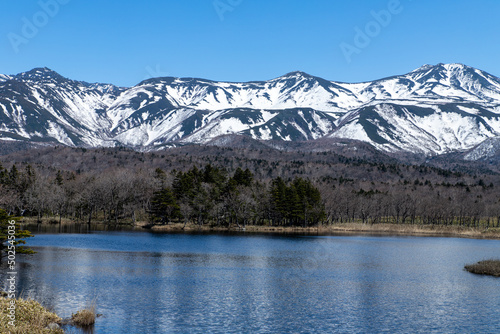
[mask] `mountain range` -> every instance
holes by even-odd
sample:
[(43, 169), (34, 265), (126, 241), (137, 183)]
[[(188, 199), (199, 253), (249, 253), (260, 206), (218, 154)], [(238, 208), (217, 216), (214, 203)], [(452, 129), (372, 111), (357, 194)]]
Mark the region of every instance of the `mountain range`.
[(15, 75), (0, 75), (0, 139), (4, 141), (21, 141), (44, 144), (60, 144), (76, 147), (103, 147), (124, 146), (140, 150), (153, 150), (171, 146), (190, 144), (227, 143), (241, 136), (262, 142), (287, 143), (323, 140), (339, 140), (364, 142), (383, 152), (420, 154), (429, 156), (460, 152), (468, 160), (486, 159), (500, 151), (500, 79), (483, 71), (461, 64), (438, 64), (423, 66), (409, 73), (364, 83), (347, 83), (330, 81), (301, 72), (293, 72), (271, 80), (240, 83), (211, 81), (206, 79), (164, 77), (145, 80), (132, 87), (120, 87), (109, 84), (90, 83), (68, 79), (47, 68), (38, 68)]

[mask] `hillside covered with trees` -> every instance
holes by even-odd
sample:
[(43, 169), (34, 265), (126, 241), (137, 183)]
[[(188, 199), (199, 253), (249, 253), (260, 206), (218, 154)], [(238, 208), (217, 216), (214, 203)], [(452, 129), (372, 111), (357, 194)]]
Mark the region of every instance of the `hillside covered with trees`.
[(470, 227), (496, 227), (500, 225), (500, 182), (497, 174), (450, 170), (426, 165), (405, 164), (387, 157), (382, 159), (347, 157), (331, 152), (286, 152), (268, 149), (242, 149), (194, 146), (147, 153), (120, 148), (112, 149), (78, 149), (63, 147), (50, 147), (18, 152), (0, 157), (0, 206), (10, 214), (23, 217), (49, 218), (56, 222), (66, 219), (80, 223), (99, 222), (110, 224), (129, 223), (140, 221), (155, 224), (166, 224), (177, 222), (216, 226), (270, 225), (275, 226), (313, 226), (348, 222), (410, 224), (455, 225)]

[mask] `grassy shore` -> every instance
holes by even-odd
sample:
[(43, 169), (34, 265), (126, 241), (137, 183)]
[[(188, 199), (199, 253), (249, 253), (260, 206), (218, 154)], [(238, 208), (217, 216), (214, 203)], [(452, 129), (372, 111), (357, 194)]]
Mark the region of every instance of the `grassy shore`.
[(0, 333), (23, 334), (29, 333), (32, 334), (64, 334), (64, 332), (61, 328), (51, 329), (47, 328), (48, 324), (59, 323), (63, 320), (55, 314), (49, 311), (37, 302), (32, 300), (17, 299), (15, 305), (15, 327), (8, 323), (12, 320), (9, 317), (10, 313), (9, 308), (11, 304), (11, 300), (4, 297), (0, 297)]
[(182, 224), (174, 223), (167, 225), (156, 225), (151, 228), (153, 231), (160, 232), (226, 232), (230, 231), (234, 232), (257, 233), (286, 234), (328, 235), (346, 235), (361, 234), (384, 235), (436, 236), (449, 237), (483, 238), (492, 239), (500, 239), (500, 229), (478, 229), (455, 226), (410, 225), (384, 224), (373, 224), (351, 223), (328, 225), (313, 227), (265, 226), (250, 225), (243, 228), (237, 226), (225, 227), (204, 225), (200, 226), (196, 224)]
[(71, 319), (62, 319), (58, 316), (45, 308), (39, 303), (33, 300), (20, 298), (15, 300), (6, 298), (7, 294), (0, 291), (0, 334), (6, 333), (13, 334), (64, 334), (65, 332), (59, 325), (68, 325), (89, 329), (95, 323), (97, 315), (96, 312), (96, 302), (95, 298), (88, 307), (83, 309), (72, 315)]
[[(378, 224), (364, 224), (360, 222), (348, 223), (338, 223), (330, 225), (323, 225), (312, 227), (275, 226), (247, 225), (244, 229), (235, 225), (228, 228), (227, 226), (216, 226), (208, 224), (200, 225), (193, 223), (172, 223), (165, 225), (158, 225), (150, 226), (150, 223), (145, 221), (138, 221), (134, 223), (122, 221), (116, 225), (112, 223), (95, 220), (92, 224), (92, 228), (97, 228), (100, 230), (108, 230), (108, 228), (123, 228), (139, 230), (143, 230), (143, 227), (151, 227), (152, 231), (160, 232), (185, 233), (202, 232), (237, 232), (254, 233), (287, 234), (326, 235), (346, 235), (361, 234), (384, 235), (458, 237), (484, 239), (500, 239), (500, 228), (474, 228), (462, 227), (457, 225), (447, 226), (443, 225), (401, 224), (382, 223)], [(43, 218), (41, 226), (60, 226), (55, 223), (55, 219)], [(68, 219), (62, 219), (62, 226), (79, 225), (88, 225), (84, 222), (77, 223)], [(23, 224), (36, 224), (36, 219), (25, 217), (22, 221)]]

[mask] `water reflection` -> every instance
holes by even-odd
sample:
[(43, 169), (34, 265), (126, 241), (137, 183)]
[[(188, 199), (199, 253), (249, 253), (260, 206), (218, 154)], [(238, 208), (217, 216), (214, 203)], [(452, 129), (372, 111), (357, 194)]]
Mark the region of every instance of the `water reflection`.
[(39, 235), (32, 240), (39, 254), (23, 259), (19, 269), (19, 290), (31, 295), (67, 318), (97, 297), (98, 313), (104, 314), (95, 324), (95, 333), (232, 333), (249, 332), (253, 333), (368, 332), (415, 332), (430, 333), (491, 332), (491, 328), (500, 328), (500, 284), (498, 279), (472, 275), (462, 270), (463, 264), (494, 256), (500, 245), (500, 241), (431, 238), (319, 237), (254, 237), (203, 235), (164, 235), (144, 233), (108, 232), (109, 233)]

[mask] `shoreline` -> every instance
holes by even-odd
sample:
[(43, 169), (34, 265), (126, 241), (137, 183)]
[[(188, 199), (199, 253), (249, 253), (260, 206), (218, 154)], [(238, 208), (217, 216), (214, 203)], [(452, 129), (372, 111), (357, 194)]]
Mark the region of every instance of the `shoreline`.
[(330, 235), (339, 236), (367, 235), (388, 236), (411, 236), (444, 237), (455, 237), (477, 239), (500, 239), (500, 229), (496, 228), (486, 230), (453, 226), (402, 225), (388, 224), (376, 224), (372, 225), (359, 223), (346, 223), (314, 227), (266, 226), (249, 225), (244, 228), (239, 228), (238, 226), (224, 227), (190, 224), (186, 224), (185, 229), (183, 224), (173, 223), (168, 225), (155, 225), (150, 228), (151, 231), (161, 233), (191, 233), (202, 232), (206, 233), (217, 232), (249, 234), (304, 235), (311, 235), (326, 236)]
[[(87, 231), (114, 231), (119, 230), (142, 231), (151, 231), (157, 233), (226, 233), (246, 235), (258, 234), (279, 235), (332, 236), (349, 236), (362, 235), (385, 236), (411, 236), (434, 237), (450, 237), (480, 239), (489, 239), (500, 240), (500, 228), (470, 228), (457, 226), (396, 224), (382, 223), (378, 224), (348, 223), (340, 223), (311, 227), (252, 225), (248, 225), (243, 228), (233, 225), (229, 227), (225, 226), (200, 225), (193, 223), (171, 223), (167, 225), (152, 225), (144, 221), (139, 221), (134, 224), (130, 223), (111, 224), (100, 222), (91, 223), (92, 228)], [(31, 230), (36, 234), (35, 226), (44, 228), (59, 227), (59, 224), (53, 224), (46, 222), (39, 223), (21, 222), (22, 227)], [(62, 227), (75, 226), (86, 227), (86, 223), (63, 221)], [(51, 232), (47, 230), (41, 233)]]

